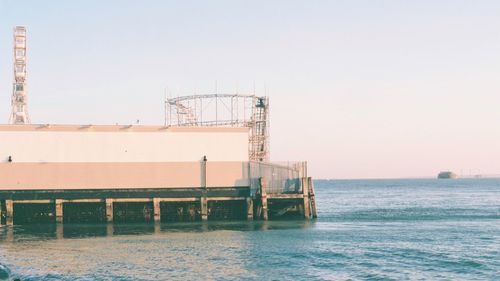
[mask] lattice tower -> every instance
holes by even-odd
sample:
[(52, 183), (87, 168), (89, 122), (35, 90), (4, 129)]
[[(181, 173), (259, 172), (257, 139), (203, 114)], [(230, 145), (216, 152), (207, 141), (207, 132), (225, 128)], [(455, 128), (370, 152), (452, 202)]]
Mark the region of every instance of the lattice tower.
[(13, 65), (14, 75), (13, 92), (11, 102), (11, 114), (9, 119), (9, 123), (14, 124), (29, 124), (30, 120), (27, 108), (27, 106), (26, 75), (27, 77), (26, 64), (27, 61), (26, 56), (26, 28), (22, 26), (16, 26), (14, 30), (14, 46), (13, 51), (14, 61)]

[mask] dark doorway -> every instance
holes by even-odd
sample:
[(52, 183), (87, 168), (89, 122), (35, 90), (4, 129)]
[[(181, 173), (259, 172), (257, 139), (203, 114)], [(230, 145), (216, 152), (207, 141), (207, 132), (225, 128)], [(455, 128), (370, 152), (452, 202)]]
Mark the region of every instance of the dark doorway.
[(161, 210), (161, 222), (182, 222), (201, 221), (201, 211), (199, 202), (161, 202), (160, 206)]
[(106, 222), (106, 205), (104, 202), (88, 203), (67, 203), (63, 203), (63, 223), (101, 223)]
[(242, 220), (247, 218), (247, 210), (246, 201), (242, 200), (222, 200), (218, 201), (208, 201), (208, 220)]
[(55, 223), (56, 219), (55, 212), (55, 203), (14, 203), (13, 208), (13, 224), (24, 224), (47, 223)]
[(154, 222), (153, 202), (114, 202), (113, 205), (113, 218), (114, 222), (121, 223), (132, 223), (145, 222), (150, 223)]

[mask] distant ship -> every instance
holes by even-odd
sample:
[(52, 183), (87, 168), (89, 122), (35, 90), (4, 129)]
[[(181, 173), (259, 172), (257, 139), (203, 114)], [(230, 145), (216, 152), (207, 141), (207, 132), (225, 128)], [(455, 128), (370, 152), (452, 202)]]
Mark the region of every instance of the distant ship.
[(458, 177), (457, 174), (454, 173), (450, 171), (443, 171), (438, 174), (438, 179), (456, 179)]

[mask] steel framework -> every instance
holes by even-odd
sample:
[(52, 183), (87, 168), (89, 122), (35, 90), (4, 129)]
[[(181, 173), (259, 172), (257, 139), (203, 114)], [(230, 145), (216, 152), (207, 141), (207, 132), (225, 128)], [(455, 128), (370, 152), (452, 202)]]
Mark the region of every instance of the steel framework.
[(227, 94), (208, 94), (206, 95), (193, 95), (166, 99), (165, 104), (165, 126), (203, 126), (226, 127), (245, 127), (249, 128), (249, 159), (252, 161), (269, 162), (269, 101), (268, 97), (259, 97), (255, 95)]
[(27, 77), (26, 64), (26, 28), (22, 26), (16, 26), (14, 30), (14, 46), (13, 50), (14, 62), (13, 68), (14, 72), (13, 92), (11, 100), (11, 114), (9, 119), (9, 123), (14, 124), (29, 124), (30, 120), (27, 108), (26, 75)]

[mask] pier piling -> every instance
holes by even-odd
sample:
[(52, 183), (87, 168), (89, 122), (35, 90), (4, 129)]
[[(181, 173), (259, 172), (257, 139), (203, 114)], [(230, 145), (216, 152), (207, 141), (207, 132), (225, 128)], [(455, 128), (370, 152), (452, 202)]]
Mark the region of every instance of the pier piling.
[(153, 206), (154, 218), (154, 222), (157, 223), (161, 221), (161, 211), (160, 202), (160, 198), (153, 198)]
[(268, 209), (267, 190), (267, 183), (265, 178), (263, 177), (261, 178), (260, 179), (260, 189), (261, 201), (262, 215), (262, 219), (264, 220), (268, 220)]
[(304, 218), (309, 219), (311, 216), (310, 208), (309, 193), (309, 180), (306, 176), (301, 179), (302, 181), (303, 201)]
[(5, 211), (6, 221), (6, 225), (13, 225), (13, 200), (5, 200)]
[(107, 222), (113, 222), (113, 199), (107, 198), (109, 199), (105, 199), (106, 207), (106, 216)]
[(59, 199), (57, 199), (55, 200), (55, 204), (56, 222), (58, 223), (62, 223), (63, 221), (63, 200)]
[(206, 196), (202, 196), (200, 199), (201, 207), (201, 217), (203, 221), (207, 221), (208, 219), (208, 200)]
[(247, 197), (246, 200), (247, 218), (247, 220), (253, 220), (254, 218), (254, 210), (253, 201), (251, 197)]
[(311, 177), (308, 177), (309, 196), (310, 200), (311, 210), (311, 214), (312, 218), (317, 218), (317, 212), (314, 187), (314, 182), (313, 182)]

